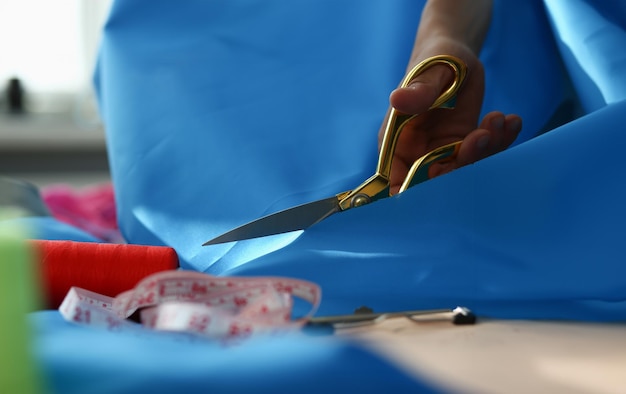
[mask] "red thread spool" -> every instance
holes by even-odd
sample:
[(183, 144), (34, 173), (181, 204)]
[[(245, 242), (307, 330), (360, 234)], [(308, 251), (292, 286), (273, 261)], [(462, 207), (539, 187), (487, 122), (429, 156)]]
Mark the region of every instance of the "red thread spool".
[(175, 250), (169, 247), (122, 244), (116, 244), (62, 241), (30, 240), (36, 254), (43, 285), (43, 291), (45, 307), (54, 309), (58, 308), (71, 287), (76, 286), (101, 294), (113, 297), (124, 291), (131, 289), (143, 278), (154, 273), (167, 270), (173, 270), (179, 268), (179, 262)]

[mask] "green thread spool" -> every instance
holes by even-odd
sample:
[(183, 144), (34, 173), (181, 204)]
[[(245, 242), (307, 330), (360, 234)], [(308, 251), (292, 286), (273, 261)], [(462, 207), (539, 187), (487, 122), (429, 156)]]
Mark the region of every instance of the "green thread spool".
[[(37, 310), (38, 288), (35, 284), (35, 278), (31, 256), (31, 252), (25, 243), (22, 229), (12, 229), (11, 233), (0, 230), (0, 393), (20, 393), (33, 394), (42, 392), (42, 385), (32, 355), (30, 347), (30, 328), (27, 321), (27, 313)], [(0, 210), (0, 221), (4, 216)]]

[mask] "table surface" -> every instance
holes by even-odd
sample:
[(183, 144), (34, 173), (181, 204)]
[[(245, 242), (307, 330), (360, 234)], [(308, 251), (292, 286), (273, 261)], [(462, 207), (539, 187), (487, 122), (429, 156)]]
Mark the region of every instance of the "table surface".
[(626, 393), (626, 325), (562, 322), (485, 320), (473, 325), (454, 325), (449, 322), (415, 322), (401, 317), (366, 326), (338, 329), (338, 335), (359, 340), (409, 373), (424, 377), (439, 386), (457, 392), (504, 393)]

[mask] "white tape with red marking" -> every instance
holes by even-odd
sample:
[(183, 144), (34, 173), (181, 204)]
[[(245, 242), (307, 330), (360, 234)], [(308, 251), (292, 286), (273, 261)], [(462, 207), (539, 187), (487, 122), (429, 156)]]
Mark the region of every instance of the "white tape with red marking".
[[(58, 310), (67, 321), (115, 330), (134, 329), (146, 327), (162, 331), (192, 333), (218, 339), (240, 339), (257, 334), (299, 328), (315, 313), (320, 302), (321, 289), (314, 283), (296, 279), (273, 277), (217, 277), (197, 272), (185, 271), (164, 271), (150, 276), (139, 282), (136, 287), (113, 298), (75, 287), (71, 288)], [(293, 295), (312, 304), (309, 313), (292, 321)], [(137, 311), (140, 317), (141, 326), (127, 319)]]

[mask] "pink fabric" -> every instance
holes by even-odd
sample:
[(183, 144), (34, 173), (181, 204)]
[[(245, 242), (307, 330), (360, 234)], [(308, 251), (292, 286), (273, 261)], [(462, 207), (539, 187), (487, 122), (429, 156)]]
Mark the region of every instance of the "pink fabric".
[(54, 217), (60, 221), (73, 225), (105, 241), (120, 243), (124, 240), (118, 228), (113, 187), (111, 183), (105, 183), (86, 187), (79, 189), (63, 184), (53, 185), (42, 188), (41, 193), (43, 200)]

